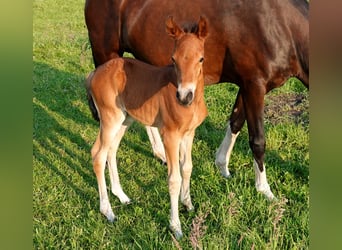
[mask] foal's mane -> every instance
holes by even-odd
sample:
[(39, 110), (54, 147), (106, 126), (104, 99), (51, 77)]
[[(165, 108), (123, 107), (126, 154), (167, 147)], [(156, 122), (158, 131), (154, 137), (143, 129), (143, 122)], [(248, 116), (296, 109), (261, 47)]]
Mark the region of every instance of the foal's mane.
[(182, 25), (182, 28), (185, 33), (192, 33), (196, 34), (197, 33), (199, 28), (198, 23), (186, 23)]
[[(181, 26), (181, 27), (185, 33), (190, 33), (197, 34), (199, 30), (199, 25), (198, 21), (193, 21), (195, 22), (191, 22), (183, 23)], [(201, 17), (205, 18), (207, 23), (208, 23), (208, 18), (206, 18), (206, 17), (202, 15)]]

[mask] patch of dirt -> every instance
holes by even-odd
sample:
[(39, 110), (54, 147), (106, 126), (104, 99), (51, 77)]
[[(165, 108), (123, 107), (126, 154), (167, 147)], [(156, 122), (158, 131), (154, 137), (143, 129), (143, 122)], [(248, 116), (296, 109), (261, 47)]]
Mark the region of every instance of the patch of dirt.
[(301, 124), (305, 127), (308, 127), (309, 123), (309, 98), (307, 93), (282, 93), (278, 94), (270, 94), (265, 97), (265, 123), (269, 123), (273, 125), (281, 123), (291, 122), (295, 122), (297, 124)]

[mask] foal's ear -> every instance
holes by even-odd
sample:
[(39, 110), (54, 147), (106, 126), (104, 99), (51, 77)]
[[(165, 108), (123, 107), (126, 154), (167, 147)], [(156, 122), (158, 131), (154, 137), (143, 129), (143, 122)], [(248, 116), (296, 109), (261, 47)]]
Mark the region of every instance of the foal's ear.
[(198, 24), (198, 30), (197, 34), (199, 38), (205, 39), (207, 37), (208, 33), (208, 27), (207, 20), (204, 16), (200, 16), (200, 18)]
[(166, 21), (166, 30), (169, 35), (174, 38), (177, 39), (185, 32), (174, 22), (173, 17), (174, 16), (169, 16)]

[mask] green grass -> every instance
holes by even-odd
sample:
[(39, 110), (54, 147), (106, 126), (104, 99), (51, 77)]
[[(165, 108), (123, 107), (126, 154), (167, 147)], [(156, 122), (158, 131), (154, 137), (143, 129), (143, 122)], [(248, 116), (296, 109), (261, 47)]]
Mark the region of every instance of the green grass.
[[(307, 249), (309, 244), (308, 225), (309, 189), (308, 108), (303, 105), (299, 123), (290, 115), (285, 115), (292, 107), (285, 107), (270, 117), (266, 115), (265, 127), (267, 142), (266, 163), (269, 183), (279, 201), (270, 204), (255, 188), (251, 152), (248, 145), (248, 129), (244, 126), (233, 151), (230, 168), (234, 178), (227, 180), (222, 177), (214, 164), (215, 153), (224, 136), (227, 119), (237, 92), (237, 87), (226, 83), (207, 87), (205, 95), (210, 115), (197, 130), (193, 148), (193, 173), (191, 181), (191, 191), (195, 210), (192, 214), (181, 210), (180, 215), (184, 236), (179, 242), (175, 241), (168, 229), (170, 204), (168, 192), (166, 167), (153, 157), (148, 138), (143, 126), (135, 123), (124, 137), (118, 152), (119, 172), (123, 188), (134, 203), (123, 206), (114, 195), (109, 194), (114, 213), (120, 218), (112, 225), (100, 214), (96, 179), (91, 166), (90, 150), (98, 130), (98, 123), (93, 120), (88, 109), (83, 82), (86, 74), (93, 69), (91, 54), (83, 15), (84, 1), (34, 0), (33, 5), (33, 116), (33, 245), (36, 249), (191, 249), (196, 244), (205, 249)], [(309, 95), (297, 80), (292, 79), (285, 86), (272, 92), (266, 99), (271, 107), (280, 96), (286, 102), (286, 96), (304, 92), (304, 105)]]

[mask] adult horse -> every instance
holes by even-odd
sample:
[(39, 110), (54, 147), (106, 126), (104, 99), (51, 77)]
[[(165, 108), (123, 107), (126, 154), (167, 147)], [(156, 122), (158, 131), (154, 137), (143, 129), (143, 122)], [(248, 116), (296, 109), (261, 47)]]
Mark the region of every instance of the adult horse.
[[(309, 6), (307, 0), (196, 0), (191, 1), (185, 0), (173, 1), (165, 0), (86, 0), (85, 7), (85, 18), (90, 40), (94, 62), (96, 67), (112, 58), (122, 56), (125, 51), (132, 53), (136, 58), (155, 65), (165, 65), (170, 63), (173, 46), (173, 41), (165, 33), (164, 25), (166, 18), (170, 15), (174, 16), (176, 22), (184, 25), (195, 22), (200, 14), (208, 17), (210, 28), (210, 33), (206, 39), (205, 48), (206, 59), (203, 66), (206, 85), (222, 82), (230, 82), (239, 85), (239, 90), (228, 124), (226, 134), (216, 154), (216, 162), (223, 176), (229, 177), (228, 163), (235, 141), (245, 121), (247, 121), (250, 147), (254, 158), (254, 167), (256, 175), (256, 188), (270, 199), (275, 198), (267, 182), (264, 163), (265, 145), (263, 114), (264, 110), (264, 95), (274, 88), (282, 85), (291, 77), (297, 77), (305, 86), (309, 87), (309, 33), (308, 10)], [(155, 154), (165, 160), (163, 148), (158, 153), (156, 145), (162, 145), (158, 134), (155, 129), (148, 129), (149, 135)]]

